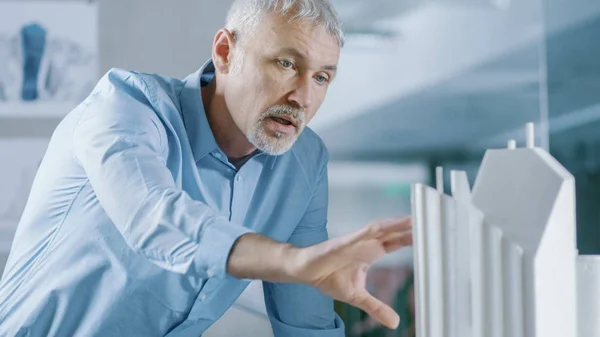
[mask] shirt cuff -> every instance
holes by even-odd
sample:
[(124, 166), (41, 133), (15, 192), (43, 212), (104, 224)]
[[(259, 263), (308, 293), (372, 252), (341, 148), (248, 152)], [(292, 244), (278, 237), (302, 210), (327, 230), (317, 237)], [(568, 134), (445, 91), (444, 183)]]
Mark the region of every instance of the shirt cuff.
[(224, 278), (228, 276), (226, 269), (228, 259), (234, 244), (238, 238), (253, 231), (240, 225), (234, 224), (223, 217), (216, 217), (214, 221), (207, 225), (201, 237), (195, 257), (195, 264), (196, 270), (201, 278), (209, 278), (211, 277)]
[(314, 329), (301, 328), (288, 325), (280, 321), (274, 317), (270, 317), (271, 324), (273, 331), (275, 337), (345, 337), (345, 327), (344, 323), (340, 317), (336, 313), (335, 318), (335, 328), (331, 329), (322, 329), (318, 330)]

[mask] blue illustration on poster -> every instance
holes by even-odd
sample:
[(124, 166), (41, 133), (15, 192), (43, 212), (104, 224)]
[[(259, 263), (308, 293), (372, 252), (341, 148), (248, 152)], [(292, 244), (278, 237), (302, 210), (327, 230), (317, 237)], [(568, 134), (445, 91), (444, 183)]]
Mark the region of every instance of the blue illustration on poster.
[(10, 35), (0, 31), (0, 102), (44, 102), (51, 101), (74, 102), (80, 101), (88, 95), (97, 79), (95, 66), (96, 58), (95, 53), (83, 47), (75, 41), (66, 37), (52, 36), (52, 30), (36, 22), (31, 22), (23, 25)]

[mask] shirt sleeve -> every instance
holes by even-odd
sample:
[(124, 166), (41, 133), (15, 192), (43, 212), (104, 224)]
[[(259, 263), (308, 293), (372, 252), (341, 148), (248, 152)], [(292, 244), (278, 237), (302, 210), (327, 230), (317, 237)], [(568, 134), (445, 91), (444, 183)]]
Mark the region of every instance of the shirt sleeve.
[[(275, 337), (345, 337), (345, 330), (344, 323), (334, 310), (333, 300), (312, 286), (300, 284), (263, 282), (264, 299)], [(288, 242), (294, 245), (303, 247), (313, 245), (328, 239), (328, 235), (326, 227), (327, 219), (328, 191), (327, 167), (326, 162), (321, 170), (318, 184), (307, 211), (291, 236)]]
[(140, 78), (123, 71), (111, 71), (101, 81), (90, 97), (79, 107), (81, 115), (73, 133), (73, 147), (76, 158), (84, 170), (101, 206), (133, 250), (153, 263), (168, 270), (201, 278), (226, 276), (226, 263), (233, 244), (242, 235), (251, 231), (247, 228), (230, 222), (224, 217), (218, 215), (205, 204), (193, 199), (177, 185), (167, 165), (167, 149), (165, 128), (150, 105), (142, 89), (145, 85)]

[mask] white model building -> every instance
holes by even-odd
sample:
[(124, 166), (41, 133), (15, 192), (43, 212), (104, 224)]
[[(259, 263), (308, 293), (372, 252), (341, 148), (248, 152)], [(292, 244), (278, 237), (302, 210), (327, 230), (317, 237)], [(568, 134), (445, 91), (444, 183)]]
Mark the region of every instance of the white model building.
[(414, 251), (417, 337), (600, 337), (600, 256), (579, 256), (576, 246), (575, 187), (573, 176), (546, 151), (534, 146), (533, 124), (529, 123), (526, 129), (527, 147), (517, 149), (514, 140), (509, 141), (507, 149), (487, 150), (471, 193), (466, 172), (451, 171), (451, 197), (444, 194), (441, 167), (437, 173), (437, 190), (420, 184), (413, 185), (412, 198), (414, 233)]

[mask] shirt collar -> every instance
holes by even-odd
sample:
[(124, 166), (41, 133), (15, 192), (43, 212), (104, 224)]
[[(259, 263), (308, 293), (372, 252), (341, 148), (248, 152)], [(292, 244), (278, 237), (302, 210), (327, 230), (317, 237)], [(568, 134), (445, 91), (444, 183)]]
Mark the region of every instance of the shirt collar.
[(195, 161), (199, 160), (211, 152), (219, 149), (207, 119), (201, 96), (201, 87), (208, 84), (214, 77), (215, 69), (212, 60), (208, 60), (199, 70), (184, 79), (184, 86), (180, 95), (180, 100), (184, 124), (186, 129)]

